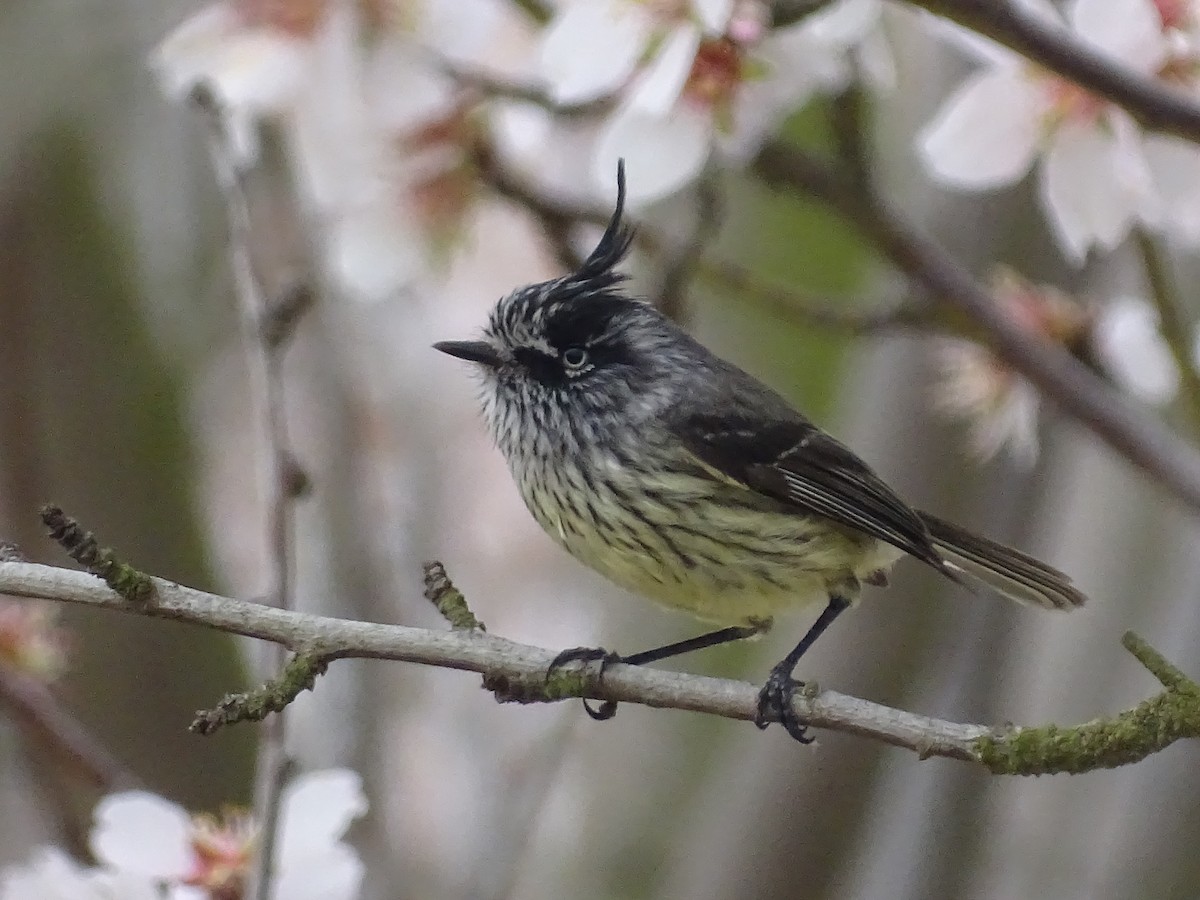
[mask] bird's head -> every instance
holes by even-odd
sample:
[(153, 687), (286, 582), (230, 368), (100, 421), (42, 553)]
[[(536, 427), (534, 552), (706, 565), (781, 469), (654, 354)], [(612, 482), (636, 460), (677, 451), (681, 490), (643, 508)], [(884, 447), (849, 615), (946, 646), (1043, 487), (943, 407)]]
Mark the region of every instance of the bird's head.
[(434, 345), (437, 350), (476, 364), (483, 376), (485, 408), (494, 427), (501, 429), (510, 412), (594, 419), (598, 415), (629, 414), (631, 404), (642, 405), (661, 374), (661, 365), (682, 333), (649, 304), (626, 295), (621, 288), (626, 276), (616, 270), (629, 248), (634, 233), (623, 221), (625, 184), (623, 164), (619, 164), (617, 206), (599, 243), (578, 270), (557, 279), (518, 288), (501, 299), (492, 312), (481, 341), (443, 341)]

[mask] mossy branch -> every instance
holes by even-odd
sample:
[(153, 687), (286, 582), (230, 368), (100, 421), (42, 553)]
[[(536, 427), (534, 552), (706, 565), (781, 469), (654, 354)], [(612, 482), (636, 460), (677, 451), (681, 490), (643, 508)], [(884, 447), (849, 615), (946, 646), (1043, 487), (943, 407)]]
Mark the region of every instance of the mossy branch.
[(153, 585), (150, 577), (119, 559), (111, 548), (103, 548), (99, 546), (92, 532), (83, 530), (76, 520), (66, 515), (60, 507), (46, 504), (40, 511), (41, 520), (49, 530), (49, 536), (63, 547), (71, 558), (82, 565), (92, 574), (104, 580), (106, 584), (130, 603), (140, 605), (151, 601), (153, 597)]
[(250, 691), (226, 694), (215, 707), (197, 712), (188, 730), (203, 735), (209, 735), (223, 726), (248, 721), (263, 721), (269, 714), (283, 711), (303, 690), (313, 690), (317, 677), (327, 672), (329, 659), (314, 653), (302, 652), (295, 654), (287, 661), (279, 676)]
[[(86, 573), (18, 561), (0, 561), (0, 593), (84, 605), (132, 614), (190, 622), (279, 644), (296, 652), (281, 678), (258, 690), (228, 698), (219, 706), (238, 713), (221, 719), (221, 725), (270, 713), (310, 686), (329, 661), (341, 658), (388, 659), (476, 672), (484, 676), (484, 686), (505, 701), (549, 702), (576, 697), (706, 713), (749, 722), (757, 715), (758, 686), (748, 683), (621, 664), (609, 664), (601, 676), (599, 666), (565, 665), (546, 678), (556, 651), (513, 642), (471, 627), (435, 630), (321, 617), (210, 594), (151, 577), (157, 602), (134, 606)], [(999, 728), (934, 719), (813, 686), (794, 697), (795, 713), (813, 727), (846, 732), (911, 750), (923, 758), (938, 756), (976, 763), (997, 774), (1075, 773), (1130, 764), (1163, 749), (1181, 738), (1200, 737), (1200, 687), (1136, 635), (1126, 634), (1123, 645), (1163, 684), (1163, 692), (1117, 715), (1072, 727)], [(455, 606), (461, 596), (451, 585), (447, 590)]]
[(1040, 775), (1064, 772), (1073, 774), (1128, 765), (1164, 749), (1180, 739), (1200, 737), (1200, 687), (1133, 632), (1126, 632), (1121, 642), (1163, 685), (1165, 691), (1112, 717), (1100, 718), (1072, 728), (1053, 725), (1008, 729), (999, 735), (983, 737), (975, 743), (980, 762), (996, 774)]

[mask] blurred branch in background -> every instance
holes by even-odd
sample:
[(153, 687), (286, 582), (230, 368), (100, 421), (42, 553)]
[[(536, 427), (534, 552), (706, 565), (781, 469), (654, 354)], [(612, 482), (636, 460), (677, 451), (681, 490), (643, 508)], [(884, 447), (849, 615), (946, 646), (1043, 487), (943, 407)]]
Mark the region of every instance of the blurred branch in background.
[(1194, 511), (1200, 512), (1200, 453), (1175, 434), (1154, 415), (1137, 406), (1068, 353), (1026, 332), (976, 279), (950, 255), (879, 198), (864, 195), (854, 183), (829, 164), (782, 140), (767, 140), (753, 164), (753, 171), (769, 186), (815, 197), (833, 207), (865, 234), (892, 263), (937, 300), (967, 317), (989, 348), (1037, 386), (1065, 412), (1080, 421), (1125, 458), (1155, 478), (1171, 495)]
[(1193, 141), (1200, 141), (1200, 104), (1182, 92), (1133, 70), (1119, 61), (1106, 57), (1047, 17), (1014, 0), (908, 0), (910, 5), (924, 9), (998, 42), (1034, 62), (1121, 106), (1147, 127)]
[[(748, 683), (614, 664), (603, 673), (568, 668), (546, 675), (556, 651), (520, 644), (479, 631), (456, 630), (449, 632), (320, 617), (214, 595), (155, 579), (156, 603), (135, 607), (85, 573), (26, 563), (0, 563), (0, 593), (87, 605), (148, 616), (185, 621), (268, 641), (321, 661), (350, 658), (388, 659), (477, 672), (502, 701), (547, 702), (578, 697), (700, 712), (751, 722), (758, 712), (758, 688)], [(1076, 728), (1059, 726), (998, 728), (949, 722), (898, 710), (810, 685), (793, 700), (796, 713), (811, 726), (847, 732), (915, 751), (923, 758), (937, 756), (975, 762), (998, 774), (1076, 773), (1129, 764), (1161, 750), (1180, 739), (1200, 737), (1200, 687), (1172, 667), (1139, 638), (1128, 634), (1124, 644), (1162, 681), (1165, 692), (1109, 719), (1097, 719)]]
[[(297, 322), (316, 297), (312, 283), (311, 256), (297, 224), (303, 221), (294, 190), (282, 174), (284, 166), (273, 172), (258, 146), (263, 140), (252, 123), (236, 123), (211, 92), (197, 91), (192, 99), (207, 121), (211, 160), (228, 210), (230, 260), (242, 313), (245, 351), (254, 381), (252, 388), (261, 422), (260, 467), (266, 507), (266, 534), (270, 603), (283, 610), (295, 605), (295, 505), (306, 492), (309, 480), (295, 457), (290, 439), (283, 372), (284, 356)], [(256, 769), (254, 810), (261, 827), (255, 862), (247, 890), (248, 898), (267, 900), (271, 895), (272, 869), (275, 860), (281, 797), (292, 764), (288, 755), (285, 704), (276, 704), (273, 717), (264, 715)], [(270, 670), (283, 670), (288, 660), (284, 648), (278, 645), (271, 657)], [(253, 140), (257, 146), (252, 154), (237, 141)], [(248, 128), (250, 137), (238, 131)]]

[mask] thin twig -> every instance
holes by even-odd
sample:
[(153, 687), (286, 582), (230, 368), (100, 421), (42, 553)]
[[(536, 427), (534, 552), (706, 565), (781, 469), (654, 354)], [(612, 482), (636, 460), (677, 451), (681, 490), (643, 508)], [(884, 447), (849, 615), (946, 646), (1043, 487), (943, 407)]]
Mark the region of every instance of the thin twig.
[[(153, 578), (159, 602), (149, 606), (133, 606), (88, 573), (20, 562), (0, 562), (0, 593), (79, 604), (131, 614), (189, 622), (268, 641), (328, 659), (355, 658), (389, 659), (477, 672), (491, 685), (539, 702), (571, 696), (693, 711), (752, 722), (757, 714), (759, 687), (748, 683), (618, 664), (608, 665), (601, 680), (596, 673), (565, 666), (547, 678), (548, 667), (558, 654), (553, 650), (516, 643), (485, 632), (458, 630), (439, 631), (321, 617), (215, 595)], [(898, 710), (810, 685), (792, 699), (797, 715), (811, 726), (851, 733), (917, 752), (922, 758), (938, 756), (974, 762), (998, 774), (1042, 774), (1053, 771), (1083, 771), (1136, 761), (1185, 737), (1200, 737), (1200, 687), (1140, 650), (1144, 642), (1128, 637), (1125, 644), (1164, 682), (1164, 692), (1115, 717), (1075, 727), (1002, 728), (956, 723)]]
[(864, 127), (867, 94), (859, 80), (854, 80), (830, 100), (829, 119), (842, 169), (858, 190), (868, 195), (873, 192), (870, 158), (870, 152)]
[(1142, 227), (1135, 230), (1135, 239), (1141, 258), (1150, 294), (1159, 314), (1159, 325), (1162, 336), (1170, 351), (1180, 375), (1180, 382), (1184, 401), (1194, 435), (1200, 439), (1200, 375), (1193, 363), (1190, 330), (1183, 316), (1181, 299), (1171, 275), (1169, 262), (1157, 240)]
[(1064, 350), (1027, 333), (974, 277), (942, 248), (876, 198), (864, 198), (856, 185), (827, 165), (782, 140), (767, 141), (752, 165), (753, 171), (769, 186), (815, 197), (832, 206), (851, 222), (901, 271), (948, 308), (958, 311), (979, 329), (980, 336), (1000, 358), (1031, 381), (1063, 411), (1086, 425), (1101, 439), (1135, 466), (1146, 472), (1194, 512), (1200, 512), (1200, 454), (1152, 414), (1140, 408)]
[[(244, 344), (254, 384), (252, 392), (263, 423), (264, 439), (260, 462), (267, 503), (266, 525), (270, 586), (266, 594), (276, 608), (291, 609), (294, 603), (294, 505), (307, 482), (290, 449), (282, 367), (288, 340), (301, 313), (312, 303), (312, 291), (292, 283), (272, 297), (258, 268), (262, 254), (255, 252), (255, 228), (246, 168), (233, 152), (221, 112), (210, 98), (197, 98), (209, 124), (211, 157), (225, 201), (229, 223), (229, 252), (242, 313)], [(247, 896), (256, 900), (269, 900), (282, 792), (290, 764), (286, 748), (286, 717), (280, 712), (263, 720), (255, 777), (254, 808), (260, 827), (256, 861), (251, 872)], [(277, 646), (270, 656), (269, 670), (278, 673), (287, 662), (285, 648)]]
[(1200, 106), (1194, 98), (1162, 81), (1157, 81), (1112, 61), (1062, 27), (1057, 27), (1013, 0), (907, 0), (911, 5), (923, 8), (997, 41), (1029, 59), (1125, 109), (1146, 127), (1181, 137), (1200, 143)]
[(710, 170), (696, 185), (695, 194), (696, 205), (692, 227), (684, 242), (676, 250), (661, 254), (666, 258), (663, 276), (656, 296), (655, 305), (667, 317), (682, 323), (688, 319), (687, 296), (689, 284), (698, 272), (698, 263), (703, 258), (708, 247), (719, 233), (724, 213), (718, 173)]

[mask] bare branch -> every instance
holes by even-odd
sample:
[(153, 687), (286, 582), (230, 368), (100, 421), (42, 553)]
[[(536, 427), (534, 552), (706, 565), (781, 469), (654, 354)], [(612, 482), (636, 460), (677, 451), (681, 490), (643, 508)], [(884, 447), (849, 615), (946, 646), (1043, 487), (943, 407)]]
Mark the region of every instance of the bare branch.
[[(477, 630), (440, 631), (321, 617), (205, 593), (160, 579), (152, 579), (159, 602), (151, 606), (131, 604), (86, 573), (21, 562), (0, 562), (0, 593), (79, 604), (145, 616), (183, 621), (268, 641), (323, 659), (356, 658), (387, 659), (478, 672), (490, 686), (531, 702), (582, 696), (586, 698), (700, 712), (745, 721), (755, 720), (759, 687), (748, 683), (617, 664), (607, 667), (602, 681), (587, 671), (565, 666), (548, 679), (547, 671), (556, 651), (517, 643)], [(938, 756), (978, 763), (997, 774), (1042, 774), (1055, 771), (1079, 772), (1134, 762), (1184, 737), (1200, 737), (1200, 687), (1169, 666), (1139, 639), (1130, 636), (1126, 645), (1164, 682), (1164, 692), (1111, 719), (1097, 720), (1078, 727), (998, 728), (939, 720), (811, 686), (793, 699), (796, 713), (811, 726), (852, 733), (916, 752), (922, 758)]]
[[(245, 350), (254, 382), (252, 389), (263, 427), (261, 466), (267, 501), (266, 530), (271, 586), (267, 594), (275, 605), (286, 610), (294, 605), (294, 506), (307, 487), (307, 478), (293, 453), (289, 439), (283, 373), (284, 355), (299, 318), (316, 300), (306, 278), (297, 279), (283, 259), (281, 251), (297, 256), (293, 248), (269, 247), (257, 222), (292, 207), (284, 221), (301, 221), (288, 186), (260, 165), (253, 180), (244, 160), (238, 158), (224, 118), (213, 97), (199, 95), (197, 106), (206, 116), (211, 157), (228, 213), (230, 258), (242, 314)], [(264, 717), (256, 767), (254, 810), (261, 824), (260, 839), (247, 897), (269, 900), (282, 789), (290, 766), (286, 748), (286, 720), (282, 714)], [(272, 658), (271, 668), (278, 672), (287, 662), (281, 648)], [(237, 709), (248, 717), (249, 699)], [(277, 704), (273, 711), (282, 712), (286, 704)]]
[(665, 316), (684, 324), (689, 317), (687, 298), (689, 284), (698, 272), (698, 264), (719, 232), (724, 214), (724, 207), (718, 174), (710, 169), (695, 186), (695, 210), (692, 225), (684, 240), (670, 251), (662, 254), (665, 258), (664, 272), (654, 300), (656, 306)]
[(982, 34), (1124, 108), (1146, 127), (1181, 137), (1194, 142), (1200, 142), (1200, 104), (1183, 92), (1117, 64), (1074, 36), (1064, 28), (1055, 27), (1011, 0), (907, 0), (911, 5), (920, 7)]
[(878, 199), (864, 196), (857, 186), (828, 165), (785, 142), (776, 140), (767, 142), (752, 165), (755, 173), (771, 186), (814, 196), (836, 209), (876, 245), (892, 263), (944, 305), (966, 316), (980, 331), (985, 342), (1003, 360), (1026, 377), (1065, 412), (1086, 425), (1119, 454), (1150, 475), (1191, 510), (1200, 512), (1200, 454), (1153, 415), (1132, 402), (1067, 352), (1027, 333), (971, 274), (938, 245)]
[(1181, 393), (1191, 425), (1193, 435), (1200, 436), (1200, 374), (1193, 362), (1191, 329), (1183, 312), (1184, 306), (1171, 271), (1169, 259), (1157, 240), (1142, 227), (1134, 230), (1134, 238), (1140, 254), (1150, 296), (1158, 312), (1161, 334), (1172, 356), (1180, 376)]

